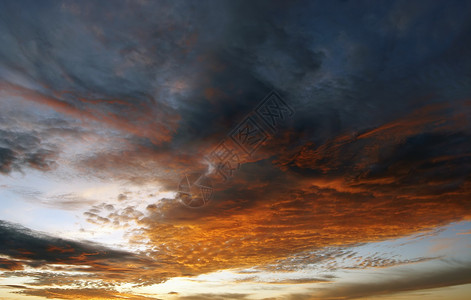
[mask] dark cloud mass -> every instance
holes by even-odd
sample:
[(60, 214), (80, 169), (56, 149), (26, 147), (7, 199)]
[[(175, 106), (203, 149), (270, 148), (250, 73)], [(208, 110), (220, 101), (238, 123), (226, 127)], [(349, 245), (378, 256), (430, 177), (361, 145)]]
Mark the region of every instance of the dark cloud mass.
[[(172, 169), (180, 170), (197, 163), (202, 152), (223, 135), (271, 89), (275, 88), (283, 92), (297, 111), (295, 128), (299, 138), (297, 142), (322, 142), (345, 132), (361, 131), (393, 120), (425, 104), (423, 99), (430, 103), (464, 100), (469, 96), (469, 55), (465, 55), (469, 40), (465, 1), (449, 5), (439, 2), (411, 5), (406, 2), (379, 2), (375, 4), (344, 2), (299, 2), (289, 4), (282, 1), (232, 2), (201, 1), (198, 5), (179, 1), (139, 2), (119, 1), (115, 4), (71, 1), (28, 2), (28, 10), (12, 0), (2, 3), (2, 68), (2, 90), (9, 95), (23, 95), (26, 99), (49, 106), (69, 116), (88, 119), (132, 135), (124, 147), (110, 151), (86, 154), (76, 163), (92, 168), (99, 174), (134, 180), (152, 180), (147, 175), (155, 162), (162, 168), (161, 161), (167, 161)], [(12, 153), (4, 153), (2, 170), (9, 170)], [(115, 157), (128, 156), (127, 164), (115, 165)], [(149, 169), (139, 163), (142, 153), (148, 156)], [(48, 163), (32, 164), (47, 171)], [(36, 154), (35, 158), (40, 159), (45, 156)]]
[[(331, 261), (355, 256), (344, 248), (428, 232), (441, 226), (471, 219), (471, 3), (467, 1), (162, 1), (58, 1), (0, 1), (0, 180), (32, 172), (48, 178), (65, 178), (113, 184), (121, 189), (102, 199), (90, 199), (71, 191), (39, 202), (68, 210), (97, 227), (125, 229), (131, 245), (145, 249), (139, 254), (111, 249), (91, 243), (55, 238), (0, 220), (0, 268), (6, 277), (32, 276), (35, 280), (25, 288), (8, 285), (26, 295), (65, 299), (112, 298), (148, 299), (144, 296), (112, 289), (118, 284), (149, 285), (181, 276), (195, 276), (227, 269), (257, 268), (267, 272), (296, 272), (308, 265), (326, 263), (333, 271), (343, 267)], [(294, 110), (294, 115), (282, 123), (275, 134), (244, 163), (231, 181), (214, 183), (214, 201), (202, 209), (189, 209), (164, 192), (174, 192), (183, 174), (207, 169), (203, 156), (223, 139), (271, 90), (276, 90)], [(470, 283), (468, 266), (450, 266), (425, 274), (418, 270), (397, 281), (386, 276), (384, 281), (341, 285), (338, 289), (312, 290), (321, 299), (350, 299)], [(352, 270), (410, 265), (438, 259), (425, 253), (413, 258), (366, 256), (347, 267)], [(254, 296), (245, 292), (210, 293), (171, 295), (177, 299), (242, 299)], [(336, 276), (322, 272), (315, 276), (264, 281), (268, 283), (300, 284), (335, 282)], [(60, 278), (43, 270), (79, 272)], [(291, 294), (292, 299), (309, 299), (310, 293)], [(144, 193), (144, 186), (156, 186), (155, 194)]]
[[(35, 279), (34, 285), (51, 284), (64, 285), (84, 279), (103, 279), (108, 282), (124, 282), (131, 281), (135, 283), (144, 284), (158, 283), (167, 278), (172, 272), (169, 267), (159, 275), (155, 272), (155, 268), (160, 268), (164, 266), (143, 256), (137, 255), (129, 252), (111, 249), (86, 241), (73, 241), (49, 236), (8, 222), (0, 221), (0, 255), (7, 257), (1, 259), (0, 266), (3, 271), (9, 271), (2, 275), (8, 277), (25, 275), (22, 270), (27, 267), (36, 269), (36, 273), (30, 273)], [(65, 273), (60, 278), (56, 275), (50, 276), (44, 271), (80, 272), (79, 275)], [(144, 274), (151, 271), (152, 276)]]

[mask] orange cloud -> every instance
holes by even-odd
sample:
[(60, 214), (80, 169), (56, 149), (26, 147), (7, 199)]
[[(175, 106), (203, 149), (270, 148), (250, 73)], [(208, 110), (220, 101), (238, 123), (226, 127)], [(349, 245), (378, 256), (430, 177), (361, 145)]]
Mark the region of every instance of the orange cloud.
[(72, 248), (65, 248), (59, 247), (52, 245), (47, 248), (47, 251), (52, 252), (68, 253), (72, 253), (76, 251)]
[(10, 259), (0, 258), (0, 269), (12, 271), (18, 270), (22, 270), (23, 268), (23, 263), (22, 261), (14, 260)]
[[(144, 234), (136, 235), (135, 240), (150, 239), (149, 247), (155, 249), (152, 256), (158, 260), (171, 261), (178, 267), (174, 270), (182, 275), (194, 275), (222, 269), (247, 267), (272, 263), (289, 257), (299, 252), (326, 247), (377, 241), (399, 237), (426, 230), (455, 221), (471, 218), (469, 199), (471, 194), (471, 182), (460, 167), (460, 159), (468, 159), (463, 152), (469, 142), (466, 138), (468, 127), (463, 127), (466, 110), (455, 112), (445, 105), (436, 105), (421, 109), (402, 119), (356, 135), (344, 135), (318, 146), (309, 143), (299, 148), (297, 153), (283, 155), (274, 161), (279, 168), (274, 167), (267, 160), (246, 164), (226, 186), (217, 186), (216, 200), (207, 208), (200, 210), (187, 209), (172, 201), (164, 201), (156, 205), (147, 218), (141, 218), (137, 221), (145, 228)], [(365, 262), (365, 266), (395, 264), (390, 261)], [(457, 146), (451, 149), (447, 148), (448, 143)], [(458, 168), (449, 168), (450, 163)]]
[[(260, 150), (259, 157), (246, 163), (231, 181), (216, 186), (216, 197), (210, 206), (197, 210), (185, 208), (173, 199), (165, 199), (151, 206), (143, 218), (143, 213), (130, 215), (141, 226), (131, 239), (140, 244), (148, 240), (149, 256), (117, 258), (103, 252), (83, 251), (55, 258), (53, 264), (71, 265), (90, 275), (70, 276), (68, 280), (99, 278), (109, 284), (125, 282), (136, 284), (157, 283), (176, 276), (191, 276), (223, 269), (270, 265), (276, 267), (299, 253), (332, 246), (349, 245), (395, 238), (426, 230), (455, 221), (471, 218), (469, 199), (471, 194), (471, 183), (465, 163), (469, 156), (465, 149), (469, 142), (469, 124), (465, 117), (469, 115), (469, 105), (465, 104), (460, 112), (453, 111), (445, 105), (421, 109), (402, 119), (356, 134), (345, 134), (319, 145), (307, 143), (298, 147), (279, 146), (296, 137), (296, 133), (281, 134), (272, 145)], [(192, 167), (198, 164), (196, 156), (172, 156), (171, 151), (156, 152), (142, 147), (142, 151), (113, 153), (89, 158), (83, 166), (112, 171), (118, 170), (134, 175), (163, 161), (180, 171), (186, 164)], [(379, 259), (361, 262), (358, 267), (385, 266), (394, 265), (399, 262)], [(63, 248), (48, 248), (49, 252), (65, 255)], [(110, 223), (124, 216), (111, 213), (108, 217)], [(177, 186), (169, 178), (166, 186)], [(44, 283), (56, 282), (54, 278), (47, 278)]]

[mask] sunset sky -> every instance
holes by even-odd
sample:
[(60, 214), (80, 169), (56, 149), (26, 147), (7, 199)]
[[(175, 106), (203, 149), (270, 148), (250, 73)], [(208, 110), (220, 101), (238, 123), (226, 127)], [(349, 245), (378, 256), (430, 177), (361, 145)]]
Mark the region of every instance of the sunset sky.
[[(220, 300), (225, 299), (306, 300), (311, 299), (468, 300), (471, 293), (471, 1), (312, 1), (208, 0), (166, 1), (136, 0), (54, 1), (0, 0), (0, 299), (121, 299)], [(182, 185), (189, 178), (191, 201), (200, 187), (195, 174), (212, 190), (211, 197), (192, 208), (182, 198)], [(211, 161), (230, 143), (233, 170), (228, 174), (225, 163)]]

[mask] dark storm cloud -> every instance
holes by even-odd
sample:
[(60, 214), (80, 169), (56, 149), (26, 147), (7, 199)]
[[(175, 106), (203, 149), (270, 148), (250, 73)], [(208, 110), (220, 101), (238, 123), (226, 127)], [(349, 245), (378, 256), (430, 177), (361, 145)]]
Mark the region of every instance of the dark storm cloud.
[[(173, 272), (167, 267), (156, 273), (154, 268), (163, 266), (162, 265), (133, 253), (111, 249), (86, 241), (75, 241), (52, 237), (5, 221), (0, 221), (0, 254), (7, 257), (1, 259), (0, 266), (5, 272), (3, 276), (25, 276), (22, 270), (26, 267), (34, 268), (34, 272), (30, 272), (28, 276), (32, 276), (36, 280), (31, 284), (42, 285), (57, 284), (61, 285), (70, 284), (85, 279), (100, 279), (107, 284), (111, 282), (132, 282), (136, 284), (145, 284), (158, 283), (166, 279)], [(44, 273), (44, 270), (60, 271), (64, 272), (73, 271), (84, 272), (88, 275), (78, 274), (69, 274), (59, 277), (55, 274)]]
[[(219, 136), (227, 130), (274, 86), (253, 70), (259, 66), (271, 66), (276, 60), (283, 70), (275, 70), (278, 74), (287, 73), (298, 78), (308, 71), (318, 70), (322, 54), (310, 51), (305, 37), (291, 34), (274, 18), (273, 13), (287, 8), (285, 3), (262, 3), (252, 6), (245, 2), (201, 2), (196, 5), (187, 5), (183, 2), (150, 2), (144, 3), (118, 2), (113, 4), (90, 2), (29, 2), (27, 8), (12, 1), (2, 3), (3, 23), (2, 73), (3, 80), (7, 82), (2, 87), (8, 94), (25, 98), (51, 107), (60, 112), (76, 118), (86, 117), (137, 136), (130, 142), (136, 146), (129, 153), (132, 161), (139, 160), (139, 152), (144, 147), (149, 152), (186, 156), (197, 156), (202, 148), (212, 144), (213, 136)], [(112, 152), (89, 154), (84, 163), (96, 157), (114, 156)], [(168, 140), (175, 133), (172, 145), (159, 147), (155, 144)], [(122, 166), (123, 172), (109, 171), (120, 178), (128, 166)], [(241, 16), (246, 16), (243, 26), (239, 26)], [(197, 158), (185, 162), (192, 165)], [(181, 120), (177, 132), (177, 119)], [(179, 108), (177, 113), (172, 107)]]
[(464, 184), (470, 180), (471, 122), (471, 106), (469, 102), (457, 102), (452, 105), (448, 104), (425, 107), (397, 120), (363, 132), (342, 135), (328, 141), (321, 145), (306, 144), (295, 156), (293, 160), (283, 163), (292, 170), (307, 178), (341, 178), (345, 183), (353, 188), (369, 189), (378, 193), (392, 194), (396, 188), (402, 188), (404, 198), (439, 195), (455, 191), (464, 191)]
[(359, 131), (393, 120), (423, 105), (438, 102), (451, 102), (468, 98), (471, 92), (469, 67), (471, 63), (469, 58), (470, 28), (466, 13), (460, 10), (469, 5), (463, 2), (446, 3), (437, 1), (432, 4), (418, 1), (412, 4), (406, 1), (386, 2), (332, 2), (325, 4), (311, 2), (302, 8), (296, 7), (289, 10), (282, 16), (296, 15), (297, 21), (286, 27), (297, 28), (301, 32), (308, 32), (309, 46), (313, 51), (321, 51), (324, 55), (319, 70), (301, 81), (280, 80), (273, 86), (286, 89), (286, 94), (297, 110), (296, 120), (297, 124), (296, 128), (305, 134), (304, 140), (322, 143), (326, 140), (341, 133)]
[[(156, 74), (151, 72), (157, 70), (161, 67), (153, 68), (152, 57), (142, 56), (139, 51), (151, 51), (145, 46), (137, 50), (132, 46), (149, 37), (139, 37), (139, 32), (151, 35), (155, 33), (131, 24), (139, 24), (137, 15), (133, 17), (127, 25), (123, 24), (129, 31), (124, 31), (123, 36), (108, 35), (109, 29), (101, 27), (103, 14), (110, 12), (109, 7), (93, 7), (92, 3), (83, 3), (83, 14), (75, 9), (77, 3), (67, 2), (44, 2), (40, 4), (33, 1), (19, 5), (13, 2), (2, 2), (2, 45), (0, 53), (2, 68), (0, 73), (3, 81), (1, 88), (7, 96), (19, 96), (52, 108), (70, 117), (90, 119), (134, 135), (146, 137), (157, 143), (168, 140), (178, 117), (172, 109), (162, 101), (156, 101), (154, 95), (159, 90), (159, 86), (148, 86)], [(112, 26), (118, 24), (108, 19), (119, 19), (128, 13), (125, 2), (122, 9), (109, 14), (106, 22)], [(107, 40), (99, 40), (100, 32), (106, 34)], [(126, 56), (134, 53), (135, 60)], [(149, 23), (146, 26), (159, 30)], [(164, 29), (172, 24), (163, 24)], [(129, 41), (123, 44), (122, 40)], [(137, 65), (138, 70), (133, 71)]]
[(70, 263), (79, 262), (81, 256), (84, 258), (88, 257), (91, 261), (95, 260), (98, 261), (103, 259), (130, 260), (134, 259), (133, 254), (127, 252), (112, 250), (89, 243), (76, 242), (48, 236), (43, 234), (37, 233), (23, 227), (0, 220), (0, 251), (2, 255), (7, 255), (13, 258), (24, 260), (32, 260), (31, 265), (54, 263), (61, 263), (65, 264)]
[[(452, 4), (398, 1), (394, 2), (299, 2), (289, 3), (281, 1), (200, 1), (197, 5), (178, 1), (97, 3), (92, 1), (28, 2), (28, 6), (12, 1), (2, 3), (3, 22), (2, 79), (13, 84), (4, 87), (24, 94), (33, 101), (43, 103), (75, 118), (88, 118), (130, 134), (125, 147), (79, 156), (77, 163), (85, 172), (91, 169), (103, 177), (115, 177), (136, 182), (151, 181), (158, 164), (180, 171), (186, 168), (198, 168), (201, 154), (221, 138), (272, 88), (280, 89), (297, 111), (294, 128), (297, 138), (293, 143), (323, 142), (344, 132), (361, 131), (392, 120), (428, 102), (454, 101), (470, 95), (469, 68), (469, 26), (465, 11), (469, 4), (457, 1)], [(143, 159), (149, 161), (149, 167), (141, 163)], [(127, 158), (126, 163), (118, 161), (123, 156)], [(9, 155), (5, 154), (6, 166)]]

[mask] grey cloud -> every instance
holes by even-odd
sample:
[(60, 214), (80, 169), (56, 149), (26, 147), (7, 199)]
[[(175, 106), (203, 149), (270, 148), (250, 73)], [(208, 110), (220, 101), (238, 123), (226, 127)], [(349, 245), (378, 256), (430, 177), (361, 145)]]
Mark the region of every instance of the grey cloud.
[(3, 221), (0, 221), (0, 253), (21, 260), (31, 260), (32, 264), (41, 263), (39, 264), (56, 263), (68, 263), (72, 264), (80, 261), (77, 257), (84, 253), (87, 254), (96, 253), (90, 256), (90, 260), (112, 259), (137, 260), (133, 254), (123, 251), (112, 250), (89, 242), (87, 243), (67, 240), (53, 237), (30, 230), (21, 226)]
[[(454, 101), (468, 95), (470, 90), (468, 66), (469, 26), (464, 12), (469, 4), (458, 2), (454, 5), (384, 1), (374, 5), (368, 2), (337, 1), (330, 3), (314, 1), (301, 1), (289, 4), (282, 1), (202, 1), (197, 5), (176, 1), (142, 2), (117, 1), (112, 4), (89, 1), (44, 2), (40, 5), (33, 1), (25, 8), (13, 1), (2, 3), (4, 47), (1, 51), (3, 78), (21, 85), (26, 81), (36, 89), (98, 119), (111, 115), (115, 121), (131, 127), (130, 138), (126, 137), (129, 149), (106, 150), (77, 157), (77, 164), (103, 177), (114, 177), (139, 182), (152, 181), (151, 169), (139, 163), (143, 148), (149, 160), (160, 164), (161, 154), (171, 154), (172, 158), (187, 157), (186, 164), (196, 168), (201, 153), (236, 124), (270, 89), (275, 88), (283, 92), (297, 112), (294, 128), (298, 137), (297, 143), (311, 142), (320, 143), (341, 133), (361, 131), (395, 119), (407, 111), (424, 104), (415, 102), (431, 94), (430, 102)], [(161, 134), (172, 139), (161, 144), (151, 137), (156, 131), (168, 131)], [(123, 153), (129, 157), (128, 164), (118, 164), (114, 157), (120, 157)], [(168, 166), (179, 171), (189, 167), (182, 163)], [(23, 75), (23, 80), (9, 76), (14, 71)], [(94, 167), (96, 161), (104, 162)]]
[(55, 167), (55, 160), (58, 154), (56, 149), (50, 145), (44, 145), (38, 137), (33, 133), (26, 133), (28, 132), (19, 133), (15, 131), (0, 130), (0, 171), (5, 174), (7, 174), (13, 171), (21, 171), (23, 167), (28, 167), (44, 171), (50, 170)]
[[(60, 285), (75, 284), (84, 280), (88, 284), (94, 285), (90, 280), (101, 278), (103, 285), (113, 286), (117, 281), (130, 282), (140, 285), (159, 283), (171, 277), (176, 271), (172, 266), (172, 262), (157, 262), (145, 256), (125, 251), (113, 249), (89, 241), (76, 241), (59, 238), (40, 233), (12, 223), (0, 221), (0, 254), (5, 257), (0, 260), (0, 266), (4, 271), (3, 276), (10, 277), (17, 277), (30, 276), (35, 279), (27, 285), (48, 285), (53, 284)], [(59, 274), (52, 272), (43, 272), (46, 270), (63, 271), (67, 274)], [(68, 271), (76, 271), (80, 274), (67, 273)], [(25, 267), (33, 268), (33, 270), (25, 271)]]
[(377, 281), (366, 282), (362, 283), (349, 283), (339, 284), (318, 294), (312, 294), (329, 299), (355, 299), (365, 297), (371, 297), (409, 291), (416, 291), (442, 287), (449, 287), (458, 285), (471, 283), (471, 266), (468, 261), (467, 262), (452, 263), (430, 271), (421, 271), (410, 269), (403, 269), (399, 271), (379, 277)]
[(180, 296), (176, 299), (187, 300), (205, 300), (210, 299), (219, 300), (232, 299), (230, 300), (242, 299), (246, 299), (250, 295), (246, 294), (227, 293), (219, 294), (203, 293), (201, 294), (197, 294), (189, 296)]
[(5, 148), (0, 148), (0, 171), (3, 173), (10, 173), (12, 169), (12, 165), (15, 159), (15, 151), (14, 153), (11, 149)]

